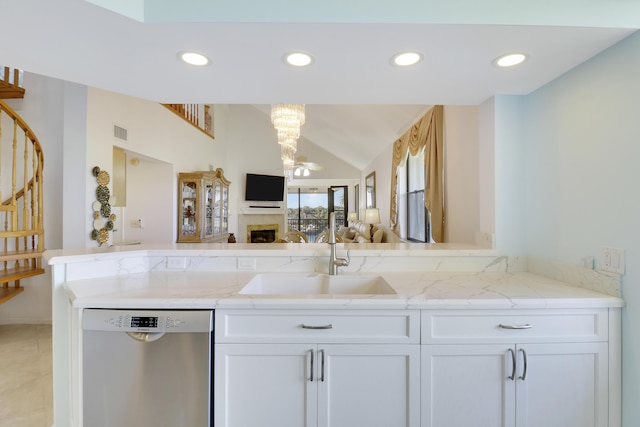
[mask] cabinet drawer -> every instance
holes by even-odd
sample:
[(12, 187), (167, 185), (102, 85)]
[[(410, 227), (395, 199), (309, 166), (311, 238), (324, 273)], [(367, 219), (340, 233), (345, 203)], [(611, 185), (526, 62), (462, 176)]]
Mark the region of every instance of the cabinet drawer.
[(589, 342), (606, 341), (608, 337), (608, 309), (577, 309), (575, 310), (548, 310), (486, 311), (482, 310), (474, 311), (434, 311), (426, 310), (422, 311), (421, 332), (422, 344), (494, 343), (560, 342)]
[(215, 310), (215, 342), (226, 343), (284, 343), (301, 342), (324, 343), (419, 343), (420, 312), (415, 310), (367, 310), (357, 311), (321, 310), (315, 311), (301, 310)]

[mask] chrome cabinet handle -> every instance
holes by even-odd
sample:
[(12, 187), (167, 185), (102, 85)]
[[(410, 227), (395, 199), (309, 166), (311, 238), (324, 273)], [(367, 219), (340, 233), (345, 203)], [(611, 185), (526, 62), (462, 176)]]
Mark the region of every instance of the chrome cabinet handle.
[(309, 350), (310, 354), (310, 382), (313, 382), (314, 380), (314, 350)]
[(323, 382), (325, 381), (325, 354), (324, 350), (320, 350), (321, 358), (321, 376), (320, 381)]
[(319, 326), (315, 326), (302, 324), (301, 326), (303, 329), (320, 330), (331, 329), (333, 328), (332, 324), (325, 325)]
[(512, 363), (512, 370), (511, 375), (506, 378), (509, 380), (515, 380), (516, 368), (516, 355), (514, 350), (510, 348), (508, 350), (511, 355)]
[(525, 350), (523, 349), (519, 349), (523, 356), (523, 360), (524, 364), (522, 376), (518, 377), (519, 380), (525, 381), (527, 373), (527, 355)]
[(513, 330), (532, 329), (532, 325), (530, 324), (516, 325), (512, 325), (498, 324), (499, 328)]

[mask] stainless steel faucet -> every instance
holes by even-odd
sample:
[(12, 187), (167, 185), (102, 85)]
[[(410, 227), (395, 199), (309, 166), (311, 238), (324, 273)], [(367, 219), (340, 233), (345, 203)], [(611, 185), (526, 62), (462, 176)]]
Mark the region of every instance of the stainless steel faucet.
[(338, 275), (338, 266), (348, 266), (350, 261), (345, 258), (341, 258), (337, 257), (335, 248), (336, 244), (335, 216), (335, 212), (331, 212), (329, 216), (329, 240), (328, 242), (330, 246), (329, 271), (329, 275)]

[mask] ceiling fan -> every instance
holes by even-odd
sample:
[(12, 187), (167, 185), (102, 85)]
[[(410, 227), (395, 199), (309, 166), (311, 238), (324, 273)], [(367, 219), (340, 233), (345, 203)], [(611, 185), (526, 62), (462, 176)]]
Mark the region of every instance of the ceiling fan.
[(315, 162), (311, 162), (304, 156), (300, 156), (295, 159), (294, 170), (294, 176), (309, 176), (311, 171), (319, 171), (324, 169), (324, 167)]

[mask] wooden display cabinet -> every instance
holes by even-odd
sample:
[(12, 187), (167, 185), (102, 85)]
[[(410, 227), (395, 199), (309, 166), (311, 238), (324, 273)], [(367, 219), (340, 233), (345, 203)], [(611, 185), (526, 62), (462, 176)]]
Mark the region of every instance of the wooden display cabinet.
[(224, 176), (223, 169), (219, 168), (214, 171), (179, 173), (178, 194), (178, 243), (226, 242), (228, 238), (228, 210), (229, 188), (230, 183)]

